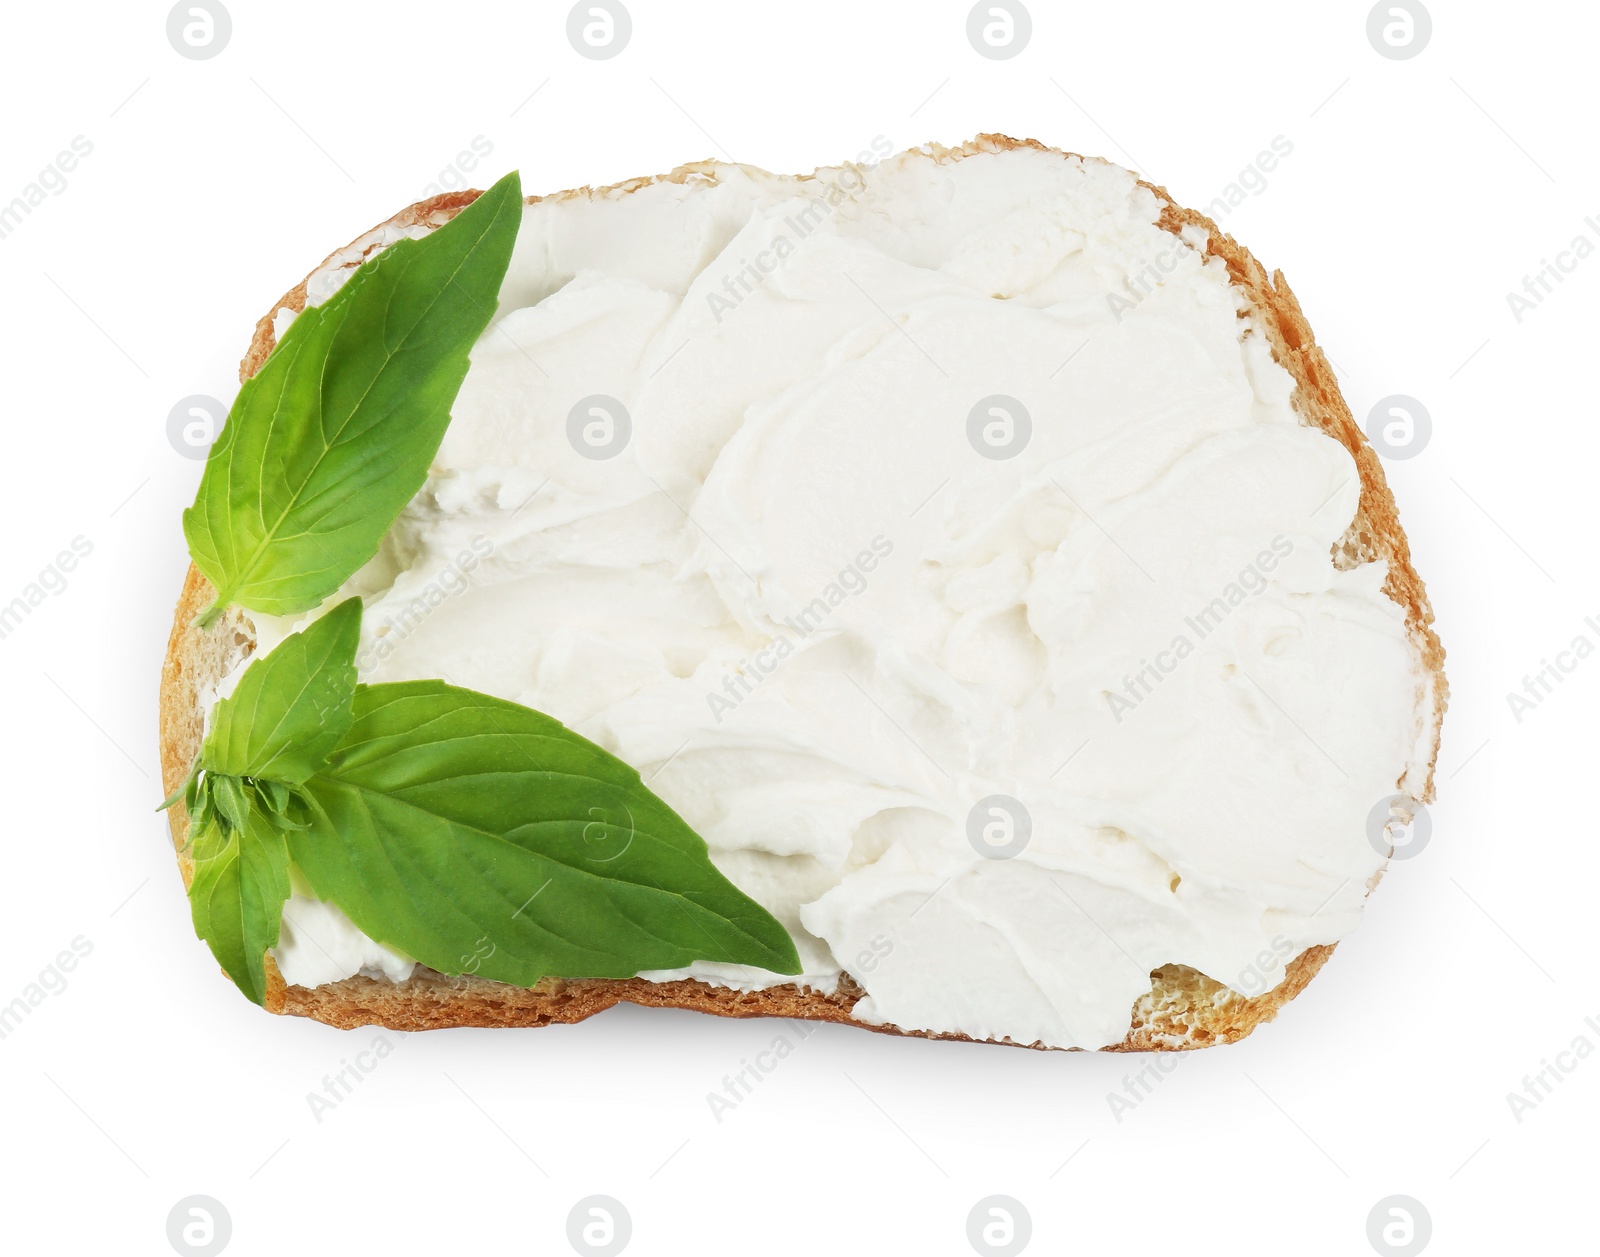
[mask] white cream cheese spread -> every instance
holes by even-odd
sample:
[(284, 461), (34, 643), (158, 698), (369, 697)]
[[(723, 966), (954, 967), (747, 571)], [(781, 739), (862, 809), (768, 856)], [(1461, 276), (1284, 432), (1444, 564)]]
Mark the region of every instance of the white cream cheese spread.
[[(1426, 775), (1432, 739), (1430, 680), (1377, 564), (1337, 571), (1329, 553), (1355, 515), (1361, 488), (1351, 455), (1291, 408), (1292, 383), (1201, 233), (1161, 231), (1157, 197), (1117, 166), (1024, 149), (941, 161), (921, 150), (800, 180), (722, 165), (630, 189), (550, 198), (527, 207), (496, 322), (479, 342), (430, 479), (347, 590), (367, 598), (359, 675), (368, 682), (439, 677), (547, 712), (626, 761), (707, 840), (717, 866), (791, 930), (809, 986), (830, 992), (846, 972), (864, 989), (860, 1021), (1093, 1048), (1122, 1040), (1154, 967), (1181, 962), (1252, 995), (1281, 980), (1288, 957), (1351, 931), (1383, 857), (1366, 834), (1374, 803)], [(288, 982), (311, 986), (360, 972), (399, 980), (412, 964), (361, 935), (338, 910), (296, 891), (274, 956)], [(752, 990), (796, 978), (706, 963), (670, 973)], [(310, 300), (325, 299), (360, 257), (356, 248), (312, 278)], [(299, 625), (256, 618), (264, 648)]]

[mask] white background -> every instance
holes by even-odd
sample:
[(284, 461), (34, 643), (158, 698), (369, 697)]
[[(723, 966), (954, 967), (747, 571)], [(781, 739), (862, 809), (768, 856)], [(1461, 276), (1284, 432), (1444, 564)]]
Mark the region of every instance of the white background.
[[(231, 0), (232, 42), (213, 60), (183, 59), (166, 41), (164, 4), (10, 5), (0, 55), (0, 204), (18, 194), (78, 135), (94, 150), (0, 245), (0, 336), (6, 404), (0, 603), (18, 594), (78, 535), (94, 552), (0, 647), (9, 830), (0, 907), (0, 1005), (19, 995), (80, 935), (93, 950), (0, 1046), (5, 1249), (12, 1252), (166, 1254), (168, 1210), (195, 1192), (221, 1200), (234, 1222), (229, 1252), (563, 1253), (568, 1209), (591, 1192), (617, 1197), (633, 1216), (632, 1253), (969, 1253), (965, 1218), (979, 1197), (1006, 1193), (1031, 1213), (1034, 1252), (1368, 1253), (1367, 1212), (1395, 1192), (1424, 1202), (1438, 1253), (1538, 1252), (1588, 1243), (1600, 1053), (1578, 1062), (1551, 1097), (1516, 1122), (1505, 1096), (1581, 1035), (1600, 1048), (1600, 999), (1590, 957), (1600, 859), (1587, 788), (1595, 773), (1596, 659), (1518, 723), (1505, 696), (1600, 615), (1593, 542), (1597, 454), (1591, 374), (1600, 256), (1586, 260), (1519, 324), (1506, 296), (1600, 215), (1592, 85), (1598, 18), (1590, 5), (1433, 3), (1432, 43), (1414, 60), (1385, 60), (1367, 43), (1365, 3), (1034, 4), (1032, 43), (1009, 62), (975, 54), (962, 3), (632, 3), (633, 41), (613, 61), (586, 61), (565, 40), (566, 3), (341, 4)], [(201, 470), (167, 443), (167, 411), (189, 393), (230, 400), (254, 319), (327, 252), (421, 195), (477, 136), (494, 145), (477, 184), (517, 166), (529, 192), (609, 182), (715, 156), (794, 173), (855, 156), (881, 134), (897, 148), (1002, 131), (1132, 165), (1188, 205), (1205, 206), (1281, 134), (1294, 151), (1223, 225), (1292, 282), (1359, 418), (1389, 393), (1421, 399), (1435, 427), (1422, 454), (1387, 469), (1447, 647), (1451, 687), (1431, 847), (1392, 869), (1365, 919), (1305, 995), (1243, 1045), (1189, 1055), (1120, 1123), (1106, 1100), (1141, 1058), (1037, 1053), (819, 1028), (720, 1124), (705, 1096), (790, 1025), (623, 1008), (573, 1028), (412, 1035), (319, 1123), (305, 1097), (375, 1036), (265, 1015), (231, 990), (194, 934), (157, 801), (157, 675), (186, 558), (178, 522)]]

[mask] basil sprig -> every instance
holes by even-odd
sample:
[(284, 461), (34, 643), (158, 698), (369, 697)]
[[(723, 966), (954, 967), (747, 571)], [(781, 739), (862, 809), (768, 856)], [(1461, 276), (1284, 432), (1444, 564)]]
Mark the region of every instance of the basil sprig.
[[(258, 1004), (266, 1000), (265, 952), (277, 945), (292, 867), (367, 934), (442, 972), (531, 985), (546, 976), (618, 978), (706, 959), (797, 973), (799, 958), (783, 926), (718, 873), (702, 840), (622, 762), (545, 715), (439, 681), (359, 686), (354, 665), (362, 607), (351, 598), (249, 665), (231, 696), (218, 702), (189, 778), (164, 807), (183, 799), (190, 817), (191, 907), (196, 931), (241, 990)], [(393, 244), (362, 265), (328, 301), (301, 313), (235, 402), (183, 523), (192, 558), (217, 591), (196, 624), (204, 628), (230, 604), (278, 616), (315, 609), (376, 553), (384, 535), (424, 482), (468, 366), (468, 352), (491, 320), (521, 220), (521, 184), (513, 173), (436, 231)]]
[(621, 761), (546, 715), (437, 680), (361, 686), (353, 679), (361, 603), (351, 598), (249, 666), (231, 697), (220, 700), (188, 783), (167, 803), (188, 802), (196, 873), (190, 895), (196, 930), (243, 992), (259, 1004), (265, 999), (264, 952), (276, 944), (292, 861), (319, 897), (338, 905), (365, 934), (447, 974), (467, 973), (527, 987), (546, 976), (617, 978), (709, 959), (795, 974), (801, 966), (785, 927), (717, 871), (701, 838)]
[(290, 894), (288, 832), (306, 825), (303, 786), (324, 764), (351, 726), (361, 608), (360, 599), (350, 599), (246, 668), (232, 694), (215, 705), (209, 731), (186, 782), (162, 807), (185, 800), (190, 824), (188, 847), (195, 866), (189, 893), (194, 928), (238, 987), (258, 1005), (265, 999), (264, 953), (278, 943), (283, 906)]
[(215, 600), (196, 620), (204, 628), (230, 604), (277, 616), (314, 609), (374, 555), (388, 528), (422, 485), (447, 426), (450, 411), (469, 365), (469, 350), (491, 321), (523, 213), (520, 179), (512, 172), (445, 225), (418, 239), (399, 240), (360, 266), (331, 299), (300, 312), (258, 372), (243, 385), (207, 461), (195, 503), (184, 513), (183, 526), (193, 561), (217, 589)]

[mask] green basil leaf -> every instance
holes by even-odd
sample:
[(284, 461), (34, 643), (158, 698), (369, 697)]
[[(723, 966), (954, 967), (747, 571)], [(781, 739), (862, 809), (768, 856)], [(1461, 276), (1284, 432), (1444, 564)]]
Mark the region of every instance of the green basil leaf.
[[(232, 694), (216, 703), (200, 757), (200, 768), (218, 777), (214, 792), (230, 777), (245, 777), (299, 786), (323, 765), (350, 727), (356, 678), (354, 656), (359, 640), (362, 604), (352, 597), (248, 666)], [(272, 812), (283, 813), (288, 795), (280, 789), (266, 789), (263, 801)], [(214, 796), (218, 806), (226, 807), (227, 801), (221, 794)]]
[(469, 365), (469, 351), (493, 316), (522, 215), (520, 179), (513, 172), (436, 231), (390, 245), (358, 269), (327, 302), (300, 312), (261, 368), (241, 389), (207, 462), (195, 502), (184, 514), (183, 524), (192, 559), (217, 589), (215, 601), (196, 621), (204, 627), (231, 604), (279, 616), (312, 609), (373, 556), (389, 527), (422, 485), (447, 426), (450, 410)]
[(251, 809), (248, 787), (241, 779), (231, 776), (208, 775), (206, 779), (211, 799), (226, 829), (242, 830), (247, 824)]
[(283, 905), (290, 896), (289, 855), (284, 832), (270, 824), (259, 810), (247, 806), (244, 827), (232, 830), (213, 817), (195, 827), (190, 848), (195, 864), (189, 896), (195, 931), (240, 990), (256, 1004), (263, 1004), (266, 996), (265, 953), (279, 941)]
[(209, 730), (188, 781), (166, 804), (185, 798), (190, 820), (189, 850), (195, 865), (188, 896), (196, 932), (240, 989), (257, 1004), (265, 1000), (264, 954), (278, 942), (283, 905), (290, 895), (289, 858), (284, 832), (302, 826), (288, 814), (298, 786), (323, 765), (351, 725), (355, 679), (354, 654), (359, 640), (361, 601), (353, 597), (248, 666), (231, 696), (215, 705)]
[(434, 680), (357, 687), (353, 727), (328, 764), (305, 784), (313, 822), (308, 830), (287, 835), (292, 857), (318, 895), (337, 904), (363, 932), (447, 974), (470, 973), (527, 987), (545, 976), (620, 978), (708, 958), (794, 974), (800, 962), (784, 926), (730, 883), (711, 863), (705, 843), (627, 765), (550, 718), (523, 707)]

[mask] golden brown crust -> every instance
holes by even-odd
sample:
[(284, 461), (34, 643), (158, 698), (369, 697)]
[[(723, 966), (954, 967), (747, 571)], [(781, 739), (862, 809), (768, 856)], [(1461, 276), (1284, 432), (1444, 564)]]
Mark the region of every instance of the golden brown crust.
[[(414, 976), (401, 984), (359, 976), (312, 989), (288, 986), (274, 1010), (307, 1016), (344, 1029), (374, 1024), (405, 1031), (459, 1026), (526, 1027), (579, 1022), (619, 1003), (687, 1009), (731, 1017), (780, 1017), (847, 1024), (883, 1033), (972, 1042), (966, 1035), (903, 1030), (854, 1020), (851, 1009), (864, 992), (846, 975), (833, 995), (786, 986), (747, 993), (696, 981), (578, 980), (547, 979), (529, 990), (467, 976), (451, 977), (420, 967)], [(1129, 1037), (1107, 1051), (1172, 1050), (1240, 1040), (1302, 990), (1332, 952), (1333, 946), (1311, 947), (1290, 963), (1285, 981), (1268, 994), (1246, 1000), (1186, 966), (1171, 965), (1155, 971), (1152, 992), (1136, 1004)]]
[[(850, 1013), (863, 992), (846, 974), (833, 995), (791, 985), (745, 993), (692, 980), (657, 983), (638, 979), (547, 979), (526, 989), (469, 976), (449, 976), (421, 967), (402, 984), (357, 976), (315, 988), (285, 985), (269, 955), (267, 1006), (270, 1011), (305, 1016), (345, 1029), (371, 1024), (402, 1030), (465, 1026), (534, 1026), (581, 1021), (620, 1002), (687, 1009), (731, 1017), (773, 1016), (848, 1024), (888, 1033), (963, 1040), (964, 1035), (908, 1031), (856, 1021)], [(1380, 559), (1390, 565), (1386, 591), (1406, 612), (1408, 629), (1433, 680), (1433, 749), (1421, 798), (1431, 800), (1440, 726), (1448, 694), (1431, 606), (1416, 572), (1382, 468), (1340, 394), (1334, 375), (1280, 271), (1269, 276), (1251, 254), (1202, 214), (1178, 207), (1161, 187), (1144, 183), (1162, 205), (1160, 225), (1175, 234), (1190, 225), (1208, 234), (1207, 252), (1224, 260), (1234, 283), (1244, 291), (1277, 359), (1297, 381), (1294, 402), (1304, 420), (1340, 440), (1356, 461), (1362, 484), (1360, 509), (1334, 557), (1343, 567)], [(1152, 972), (1152, 990), (1133, 1004), (1128, 1037), (1106, 1051), (1191, 1049), (1242, 1039), (1300, 992), (1333, 952), (1333, 945), (1311, 947), (1289, 962), (1286, 979), (1270, 991), (1250, 999), (1184, 965), (1167, 965)], [(163, 779), (169, 792), (182, 783), (199, 748), (203, 727), (202, 698), (254, 644), (248, 617), (232, 609), (207, 631), (196, 630), (191, 622), (213, 595), (209, 582), (191, 565), (181, 593), (162, 673), (160, 726)], [(442, 224), (479, 194), (467, 191), (439, 195), (409, 207), (325, 260), (355, 262), (380, 246), (383, 229)], [(307, 281), (300, 282), (261, 319), (240, 369), (241, 382), (255, 373), (275, 344), (274, 320), (279, 309), (303, 310)], [(1036, 141), (983, 134), (961, 148), (928, 147), (941, 162), (1015, 147), (1060, 152)], [(560, 197), (592, 196), (716, 175), (715, 163), (695, 163), (654, 179), (554, 194)], [(181, 806), (168, 812), (186, 886), (193, 875), (184, 849), (188, 821)]]

